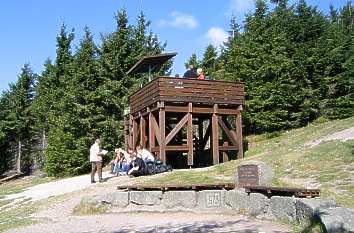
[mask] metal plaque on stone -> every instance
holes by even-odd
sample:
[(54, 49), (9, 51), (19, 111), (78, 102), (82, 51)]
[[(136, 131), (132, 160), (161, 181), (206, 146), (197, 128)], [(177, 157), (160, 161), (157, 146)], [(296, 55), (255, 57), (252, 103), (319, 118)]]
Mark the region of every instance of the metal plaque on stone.
[(237, 167), (238, 183), (239, 186), (258, 186), (259, 184), (259, 172), (258, 167), (259, 166), (250, 164), (248, 165), (242, 165)]

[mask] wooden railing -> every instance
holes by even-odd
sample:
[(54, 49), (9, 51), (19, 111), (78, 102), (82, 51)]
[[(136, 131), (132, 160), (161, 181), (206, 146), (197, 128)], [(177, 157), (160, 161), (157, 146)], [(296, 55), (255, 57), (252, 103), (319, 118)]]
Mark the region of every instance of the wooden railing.
[(210, 105), (214, 104), (233, 105), (244, 105), (244, 84), (239, 82), (207, 80), (201, 80), (180, 78), (162, 77), (158, 77), (130, 96), (130, 107), (131, 113), (135, 113), (145, 109), (150, 106), (159, 101), (170, 102), (187, 102)]

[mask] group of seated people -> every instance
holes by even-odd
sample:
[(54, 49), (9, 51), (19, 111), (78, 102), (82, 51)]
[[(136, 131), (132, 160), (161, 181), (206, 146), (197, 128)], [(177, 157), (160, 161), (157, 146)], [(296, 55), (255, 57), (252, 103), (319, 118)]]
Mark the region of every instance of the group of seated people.
[(115, 149), (115, 158), (110, 165), (112, 165), (111, 170), (113, 174), (120, 175), (128, 175), (136, 177), (148, 174), (147, 167), (147, 163), (154, 163), (155, 159), (153, 155), (146, 149), (142, 145), (138, 145), (135, 150), (132, 148), (128, 148), (127, 151), (120, 148)]
[(184, 74), (183, 77), (186, 78), (190, 78), (194, 79), (205, 80), (206, 78), (205, 76), (202, 68), (198, 68), (195, 72), (193, 65), (189, 65), (188, 69), (187, 70)]

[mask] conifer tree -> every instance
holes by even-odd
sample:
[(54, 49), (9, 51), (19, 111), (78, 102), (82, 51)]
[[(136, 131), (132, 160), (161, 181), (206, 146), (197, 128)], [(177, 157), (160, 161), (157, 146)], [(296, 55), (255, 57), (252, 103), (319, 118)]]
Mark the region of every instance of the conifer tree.
[(201, 62), (202, 66), (204, 70), (205, 76), (213, 76), (213, 72), (214, 72), (216, 68), (217, 58), (217, 53), (216, 49), (212, 44), (208, 45), (203, 55), (203, 58)]
[(32, 140), (33, 133), (34, 117), (32, 112), (31, 105), (34, 99), (34, 86), (37, 76), (30, 68), (29, 64), (25, 64), (21, 70), (16, 83), (10, 85), (10, 89), (6, 97), (7, 97), (6, 104), (3, 102), (5, 109), (4, 119), (6, 122), (6, 127), (9, 133), (11, 133), (11, 137), (7, 139), (7, 147), (5, 150), (10, 151), (6, 154), (14, 159), (13, 168), (19, 173), (24, 172), (28, 173), (32, 164), (33, 159)]

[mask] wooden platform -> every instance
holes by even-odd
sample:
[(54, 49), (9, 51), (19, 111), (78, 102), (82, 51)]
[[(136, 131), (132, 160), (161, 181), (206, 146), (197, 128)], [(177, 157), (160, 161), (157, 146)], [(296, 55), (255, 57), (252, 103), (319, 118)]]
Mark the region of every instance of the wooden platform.
[[(236, 189), (242, 187), (238, 187), (233, 183), (220, 183), (218, 184), (210, 184), (176, 185), (127, 185), (117, 186), (117, 189), (121, 191), (164, 191), (162, 192), (169, 191), (181, 191), (192, 190), (196, 191), (209, 190), (231, 190)], [(312, 198), (320, 196), (320, 189), (310, 189), (292, 188), (282, 187), (260, 186), (247, 186), (243, 187), (247, 193), (261, 193), (269, 197), (274, 196), (292, 196), (302, 198)]]
[[(130, 114), (124, 118), (125, 146), (134, 148), (138, 143), (147, 148), (166, 164), (176, 159), (177, 155), (180, 159), (183, 153), (187, 153), (187, 160), (184, 167), (200, 166), (206, 166), (243, 157), (242, 122), (242, 112), (245, 99), (244, 84), (240, 82), (189, 79), (185, 78), (157, 77), (130, 96)], [(167, 161), (167, 152), (174, 156)]]
[[(149, 106), (152, 109), (157, 106), (157, 102), (163, 101), (167, 107), (169, 102), (186, 103), (192, 103), (197, 106), (210, 105), (218, 104), (225, 107), (225, 109), (233, 109), (238, 106), (244, 104), (244, 84), (240, 82), (221, 81), (209, 80), (200, 80), (183, 78), (159, 77), (153, 80), (144, 86), (139, 90), (130, 96), (130, 111), (133, 116), (137, 116), (139, 112), (144, 113)], [(202, 109), (194, 109), (194, 113), (213, 113), (213, 111), (209, 109)], [(188, 112), (188, 109), (184, 108), (171, 108), (171, 111), (180, 112), (178, 111)]]

